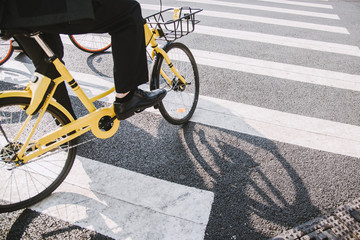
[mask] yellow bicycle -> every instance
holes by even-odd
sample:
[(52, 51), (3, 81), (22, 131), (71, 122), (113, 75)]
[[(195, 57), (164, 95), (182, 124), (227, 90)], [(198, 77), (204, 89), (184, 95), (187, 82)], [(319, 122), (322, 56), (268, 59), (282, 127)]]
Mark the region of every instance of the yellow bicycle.
[[(114, 87), (92, 98), (87, 96), (62, 63), (41, 38), (41, 34), (35, 33), (31, 35), (43, 49), (60, 74), (58, 78), (52, 79), (35, 72), (24, 90), (13, 90), (0, 92), (0, 202), (0, 212), (9, 212), (30, 206), (45, 198), (59, 186), (68, 174), (75, 159), (77, 146), (83, 143), (77, 143), (77, 137), (89, 131), (97, 138), (105, 139), (114, 135), (119, 127), (120, 121), (116, 119), (113, 106), (96, 108), (94, 102), (114, 92)], [(196, 23), (195, 16), (202, 9), (181, 8), (179, 9), (168, 9), (148, 17), (144, 25), (146, 43), (152, 47), (153, 68), (151, 72), (150, 89), (166, 88), (168, 92), (167, 96), (157, 106), (165, 119), (174, 124), (182, 124), (188, 121), (195, 111), (199, 94), (199, 76), (197, 66), (193, 56), (188, 48), (184, 44), (173, 41), (193, 31)], [(75, 120), (69, 112), (52, 97), (58, 85), (63, 81), (67, 82), (89, 113)], [(161, 49), (155, 41), (160, 38), (167, 39), (167, 44)], [(165, 16), (172, 13), (174, 19), (168, 20)]]

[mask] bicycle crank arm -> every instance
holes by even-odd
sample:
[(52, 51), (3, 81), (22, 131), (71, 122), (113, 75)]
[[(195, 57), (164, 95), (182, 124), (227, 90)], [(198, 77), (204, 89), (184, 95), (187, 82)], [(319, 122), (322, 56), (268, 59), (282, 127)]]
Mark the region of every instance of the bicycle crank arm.
[[(52, 150), (61, 145), (66, 143), (91, 130), (96, 137), (103, 139), (108, 138), (114, 135), (118, 129), (121, 122), (115, 118), (115, 114), (112, 106), (108, 108), (102, 108), (93, 112), (70, 123), (50, 133), (35, 141), (35, 150), (27, 154), (21, 158), (22, 162), (25, 163), (30, 160)], [(112, 126), (106, 129), (101, 128), (102, 124), (102, 120), (107, 117), (112, 120), (113, 118)]]

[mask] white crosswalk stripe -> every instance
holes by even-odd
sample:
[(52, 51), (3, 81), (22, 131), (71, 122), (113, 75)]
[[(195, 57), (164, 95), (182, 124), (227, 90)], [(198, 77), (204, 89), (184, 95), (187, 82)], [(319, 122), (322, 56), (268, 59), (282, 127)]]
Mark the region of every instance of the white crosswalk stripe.
[(327, 86), (357, 91), (360, 91), (360, 76), (356, 75), (311, 68), (288, 64), (242, 57), (218, 53), (199, 50), (193, 50), (199, 64), (203, 64), (209, 66), (225, 68), (245, 72), (269, 76), (279, 78)]
[(246, 4), (231, 2), (220, 1), (210, 0), (185, 0), (187, 1), (182, 0), (182, 2), (189, 2), (196, 3), (209, 4), (213, 5), (231, 7), (247, 9), (266, 11), (281, 13), (291, 14), (305, 16), (317, 17), (322, 18), (335, 19), (339, 20), (340, 19), (338, 15), (334, 14), (329, 14), (317, 12), (306, 11), (287, 9), (289, 8), (282, 8), (274, 7), (262, 6), (251, 4)]
[[(280, 19), (274, 18), (262, 17), (240, 14), (225, 12), (207, 10), (198, 14), (209, 17), (222, 18), (242, 21), (246, 21), (267, 24), (298, 28), (314, 30), (321, 31), (337, 33), (342, 34), (350, 34), (346, 28), (342, 27), (311, 23), (298, 21)], [(159, 10), (159, 7), (156, 5), (145, 4), (141, 4), (142, 8), (150, 10)], [(164, 6), (164, 8), (173, 8), (168, 6)]]
[(333, 9), (333, 7), (331, 5), (325, 4), (310, 3), (306, 2), (297, 1), (279, 0), (257, 0), (259, 1), (275, 3), (286, 4), (291, 5), (302, 6), (318, 8)]
[[(213, 193), (168, 182), (81, 157), (77, 157), (70, 174), (62, 185), (48, 198), (31, 208), (41, 212), (59, 218), (117, 239), (124, 239), (130, 235), (132, 239), (149, 239), (149, 237), (163, 239), (172, 239), (175, 235), (177, 239), (201, 239), (204, 233), (213, 201)], [(142, 219), (142, 221), (128, 221), (132, 219)], [(103, 176), (100, 178), (93, 178), (96, 176)]]
[(355, 46), (329, 42), (289, 37), (280, 36), (276, 35), (260, 33), (256, 32), (244, 31), (229, 29), (213, 27), (209, 26), (200, 25), (196, 27), (195, 33), (214, 36), (244, 40), (250, 41), (267, 43), (290, 47), (301, 48), (311, 50), (341, 54), (353, 56), (360, 57), (360, 51), (359, 47)]

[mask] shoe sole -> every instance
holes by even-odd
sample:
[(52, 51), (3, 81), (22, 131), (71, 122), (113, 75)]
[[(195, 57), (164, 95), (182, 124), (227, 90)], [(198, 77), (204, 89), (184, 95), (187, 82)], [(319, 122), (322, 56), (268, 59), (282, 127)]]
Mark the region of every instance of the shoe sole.
[(124, 113), (123, 112), (120, 116), (116, 116), (117, 119), (120, 120), (124, 120), (132, 116), (136, 113), (139, 113), (143, 111), (147, 108), (157, 105), (160, 101), (162, 101), (166, 95), (166, 93), (164, 96), (159, 98), (154, 104), (149, 105), (140, 107), (141, 108), (137, 108), (131, 111)]

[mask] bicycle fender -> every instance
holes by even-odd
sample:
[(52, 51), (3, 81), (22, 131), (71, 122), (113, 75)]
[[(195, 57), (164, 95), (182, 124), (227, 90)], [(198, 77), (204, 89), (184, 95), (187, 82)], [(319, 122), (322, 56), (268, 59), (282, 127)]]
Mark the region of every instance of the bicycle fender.
[(31, 93), (32, 94), (31, 101), (27, 109), (26, 108), (26, 113), (29, 115), (33, 115), (37, 113), (40, 110), (44, 103), (48, 95), (54, 87), (55, 85), (53, 81), (49, 78), (40, 74), (35, 72), (33, 76), (34, 80), (29, 82), (27, 88)]
[[(28, 98), (30, 103), (32, 95), (30, 91), (18, 90), (9, 90), (7, 91), (0, 91), (0, 99), (3, 98)], [(53, 99), (50, 100), (50, 105), (51, 105), (59, 110), (64, 113), (69, 120), (72, 121), (74, 120), (73, 116), (67, 111), (67, 109)]]

